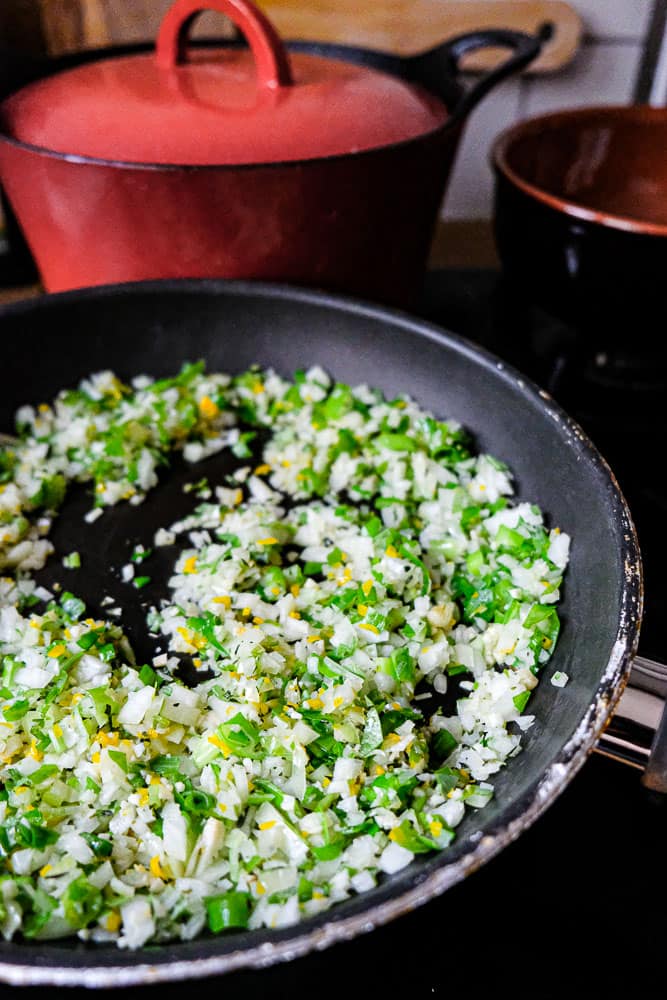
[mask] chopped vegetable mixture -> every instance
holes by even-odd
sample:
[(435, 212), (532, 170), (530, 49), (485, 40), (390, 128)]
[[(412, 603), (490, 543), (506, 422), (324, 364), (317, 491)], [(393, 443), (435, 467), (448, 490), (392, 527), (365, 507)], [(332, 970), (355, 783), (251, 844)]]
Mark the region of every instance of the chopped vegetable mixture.
[[(435, 419), (406, 397), (387, 400), (376, 390), (335, 383), (320, 368), (297, 372), (292, 381), (258, 368), (230, 378), (193, 363), (169, 380), (140, 377), (127, 386), (109, 371), (94, 375), (48, 404), (18, 410), (18, 441), (0, 447), (0, 686), (0, 932), (39, 939), (68, 935), (127, 947), (237, 928), (285, 927), (367, 889), (423, 853), (446, 850), (467, 808), (481, 809), (494, 794), (489, 780), (520, 748), (521, 732), (534, 722), (524, 711), (559, 635), (556, 605), (570, 541), (531, 504), (513, 502), (510, 473), (502, 461), (475, 452), (460, 426)], [(117, 502), (140, 503), (175, 449), (195, 462), (229, 448), (239, 464), (223, 483), (192, 482), (192, 513), (139, 545), (122, 574), (129, 587), (142, 588), (151, 581), (151, 549), (174, 545), (174, 566), (164, 602), (149, 611), (146, 628), (161, 637), (164, 650), (149, 663), (136, 663), (120, 619), (92, 618), (80, 599), (66, 590), (46, 593), (31, 577), (53, 551), (48, 532), (71, 482), (92, 483), (91, 521)], [(64, 589), (86, 552), (59, 553)], [(180, 682), (177, 669), (185, 657), (202, 673), (195, 687)]]

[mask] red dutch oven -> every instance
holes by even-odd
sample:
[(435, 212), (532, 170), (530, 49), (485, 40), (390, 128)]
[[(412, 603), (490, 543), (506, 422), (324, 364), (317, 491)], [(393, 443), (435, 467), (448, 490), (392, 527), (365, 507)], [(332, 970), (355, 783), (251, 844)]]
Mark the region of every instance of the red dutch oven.
[[(493, 29), (462, 36), (422, 55), (405, 59), (349, 47), (294, 43), (286, 48), (265, 16), (247, 0), (177, 0), (163, 20), (154, 52), (138, 46), (120, 56), (111, 50), (79, 56), (79, 64), (41, 77), (9, 95), (0, 106), (0, 178), (48, 290), (166, 277), (241, 277), (289, 281), (407, 305), (419, 287), (437, 215), (466, 115), (491, 87), (530, 62), (539, 51), (542, 38)], [(213, 9), (229, 16), (245, 38), (244, 43), (188, 48), (189, 28), (202, 9)], [(511, 48), (509, 59), (465, 92), (457, 81), (459, 60), (467, 51), (487, 45)]]

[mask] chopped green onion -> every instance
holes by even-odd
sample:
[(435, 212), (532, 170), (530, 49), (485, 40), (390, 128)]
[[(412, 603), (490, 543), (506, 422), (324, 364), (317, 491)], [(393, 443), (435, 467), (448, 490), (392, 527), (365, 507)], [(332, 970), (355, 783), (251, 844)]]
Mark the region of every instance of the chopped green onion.
[(216, 933), (235, 928), (240, 929), (247, 928), (251, 907), (251, 898), (248, 892), (230, 891), (217, 896), (208, 897), (204, 900), (206, 909), (208, 927), (211, 932)]

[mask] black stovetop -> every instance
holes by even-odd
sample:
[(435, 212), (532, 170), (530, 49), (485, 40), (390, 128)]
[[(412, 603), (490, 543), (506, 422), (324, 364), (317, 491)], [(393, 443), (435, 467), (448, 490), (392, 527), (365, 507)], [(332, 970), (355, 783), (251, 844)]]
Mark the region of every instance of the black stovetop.
[[(530, 830), (483, 869), (436, 900), (393, 923), (348, 943), (277, 967), (240, 973), (192, 985), (206, 995), (240, 998), (327, 997), (432, 997), (530, 996), (534, 998), (581, 996), (596, 997), (625, 990), (640, 998), (664, 996), (664, 934), (661, 913), (667, 893), (667, 816), (664, 803), (650, 798), (641, 785), (638, 771), (594, 755), (560, 798)], [(658, 481), (667, 422), (659, 415), (666, 373), (632, 369), (632, 360), (604, 357), (604, 345), (581, 345), (569, 332), (517, 299), (493, 271), (446, 271), (430, 273), (419, 314), (486, 347), (549, 390), (586, 429), (617, 474), (635, 517), (645, 558), (647, 607), (641, 645), (644, 655), (663, 660), (667, 652), (667, 579), (661, 566), (662, 530), (667, 498)], [(133, 996), (180, 997), (186, 985), (133, 990)], [(69, 991), (67, 996), (83, 996), (83, 991)]]

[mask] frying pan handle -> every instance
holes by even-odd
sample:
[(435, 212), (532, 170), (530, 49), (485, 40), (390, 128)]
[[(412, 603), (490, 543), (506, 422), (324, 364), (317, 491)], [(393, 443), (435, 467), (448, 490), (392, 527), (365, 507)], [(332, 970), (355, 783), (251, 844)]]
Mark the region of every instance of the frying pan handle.
[(446, 76), (461, 77), (460, 62), (467, 53), (483, 48), (508, 48), (512, 53), (508, 59), (482, 77), (461, 95), (452, 110), (449, 122), (463, 121), (484, 96), (499, 83), (529, 65), (540, 53), (543, 46), (553, 35), (553, 25), (545, 24), (533, 35), (506, 29), (483, 29), (458, 36), (430, 51), (414, 58), (415, 76), (429, 89), (438, 92), (438, 82)]
[[(649, 758), (642, 777), (642, 783), (649, 790), (663, 794), (667, 794), (667, 701), (666, 701), (649, 753)], [(663, 671), (667, 671), (667, 667), (662, 666)]]
[(667, 795), (667, 666), (638, 656), (633, 661), (630, 681), (610, 722), (595, 748), (597, 752), (635, 767), (642, 771), (642, 784), (651, 791)]
[(273, 90), (293, 84), (288, 54), (277, 32), (266, 16), (248, 0), (176, 0), (163, 19), (156, 43), (156, 62), (159, 68), (168, 70), (186, 61), (189, 32), (199, 14), (207, 10), (213, 10), (227, 16), (242, 33), (250, 45), (256, 63), (257, 84), (259, 88)]
[(650, 753), (649, 761), (642, 777), (642, 782), (649, 790), (663, 794), (667, 794), (667, 705), (663, 711), (661, 721), (654, 738)]

